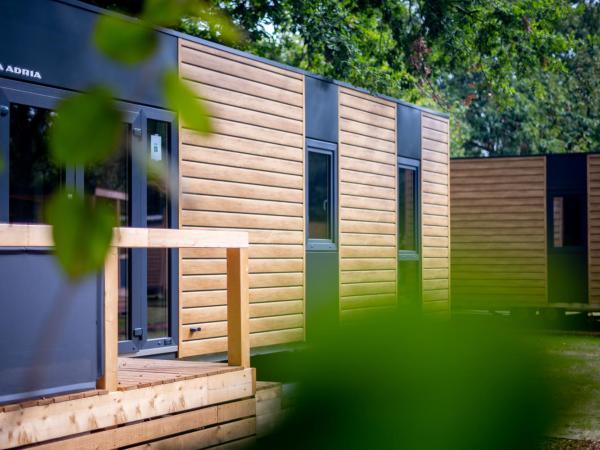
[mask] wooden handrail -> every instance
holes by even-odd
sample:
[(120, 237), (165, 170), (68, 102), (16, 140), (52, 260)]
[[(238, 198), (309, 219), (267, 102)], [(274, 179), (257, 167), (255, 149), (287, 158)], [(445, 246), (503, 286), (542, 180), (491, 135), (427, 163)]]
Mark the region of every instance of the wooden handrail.
[[(105, 263), (104, 271), (104, 376), (98, 380), (98, 388), (116, 391), (118, 383), (117, 375), (118, 359), (118, 277), (119, 263), (118, 248), (227, 248), (227, 303), (228, 325), (228, 361), (230, 365), (250, 367), (248, 283), (248, 232), (187, 229), (183, 230), (171, 229), (151, 229), (122, 227), (114, 229), (113, 238)], [(54, 246), (51, 226), (42, 225), (0, 224), (0, 247), (50, 247)]]
[[(156, 229), (123, 227), (114, 229), (112, 246), (123, 248), (243, 248), (248, 247), (248, 233), (236, 231), (203, 230), (189, 229)], [(53, 247), (52, 228), (48, 225), (0, 224), (0, 247)]]

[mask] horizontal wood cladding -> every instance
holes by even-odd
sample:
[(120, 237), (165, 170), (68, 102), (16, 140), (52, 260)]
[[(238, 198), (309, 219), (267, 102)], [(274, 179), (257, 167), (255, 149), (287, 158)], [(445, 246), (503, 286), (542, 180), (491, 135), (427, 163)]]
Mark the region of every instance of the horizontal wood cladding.
[(339, 188), (340, 299), (342, 318), (350, 311), (394, 306), (396, 302), (397, 241), (396, 196), (396, 104), (345, 88), (339, 88), (339, 137)]
[[(232, 229), (248, 231), (251, 245), (249, 252), (250, 316), (251, 346), (256, 347), (304, 340), (304, 196), (303, 77), (299, 74), (196, 43), (180, 40), (179, 46), (180, 70), (182, 76), (207, 104), (215, 131), (211, 136), (203, 136), (184, 128), (180, 129), (181, 186), (180, 203), (180, 222), (183, 227), (201, 227), (207, 229)], [(226, 263), (224, 250), (193, 249), (180, 251), (180, 357), (227, 351)]]
[(452, 268), (451, 272), (453, 305), (465, 308), (479, 308), (541, 305), (547, 303), (546, 182), (546, 165), (545, 157), (451, 160), (451, 192)]
[(422, 259), (422, 298), (423, 310), (427, 312), (448, 312), (450, 307), (450, 282), (449, 278), (450, 264), (450, 246), (449, 151), (449, 121), (442, 117), (421, 113), (421, 146), (422, 150), (421, 171), (421, 237)]
[[(120, 382), (127, 380), (128, 387), (121, 390), (89, 396), (89, 392), (82, 392), (32, 401), (0, 410), (0, 448), (37, 448), (49, 450), (104, 450), (126, 448), (181, 448), (199, 449), (255, 434), (255, 369), (225, 368), (225, 372), (207, 366), (204, 373), (198, 362), (191, 362), (172, 361), (157, 369), (155, 364), (148, 365), (140, 358), (138, 364), (146, 366), (128, 377), (122, 370), (119, 375)], [(179, 438), (188, 443), (183, 446), (177, 445)], [(240, 422), (244, 424), (239, 430)]]
[(587, 158), (588, 190), (587, 200), (588, 204), (588, 279), (589, 303), (595, 305), (600, 304), (600, 220), (600, 180), (600, 155), (589, 154)]

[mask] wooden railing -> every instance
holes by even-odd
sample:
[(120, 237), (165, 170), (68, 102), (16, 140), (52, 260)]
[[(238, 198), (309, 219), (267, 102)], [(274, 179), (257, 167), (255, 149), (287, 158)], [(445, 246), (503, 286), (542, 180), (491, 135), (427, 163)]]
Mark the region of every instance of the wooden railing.
[[(110, 390), (117, 390), (118, 344), (118, 273), (119, 265), (118, 248), (227, 248), (227, 301), (228, 365), (250, 367), (248, 284), (248, 234), (244, 232), (201, 230), (187, 230), (128, 228), (114, 228), (113, 240), (105, 262), (104, 273), (104, 376), (98, 380), (98, 388)], [(0, 224), (0, 247), (53, 247), (52, 228), (46, 225), (14, 225)]]

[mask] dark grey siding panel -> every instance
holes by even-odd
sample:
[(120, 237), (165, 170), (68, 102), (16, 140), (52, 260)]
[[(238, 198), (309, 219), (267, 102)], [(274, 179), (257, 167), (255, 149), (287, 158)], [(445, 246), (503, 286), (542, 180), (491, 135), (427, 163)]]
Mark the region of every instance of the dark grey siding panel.
[(421, 160), (421, 111), (417, 109), (402, 105), (398, 105), (397, 110), (397, 138), (398, 156)]
[[(50, 0), (2, 0), (0, 26), (3, 35), (0, 41), (0, 62), (5, 70), (0, 72), (0, 76), (74, 90), (81, 90), (95, 83), (108, 84), (116, 90), (119, 99), (156, 106), (163, 106), (163, 101), (158, 84), (162, 73), (166, 67), (177, 68), (177, 38), (163, 33), (157, 33), (159, 43), (156, 55), (150, 60), (140, 65), (129, 67), (113, 63), (98, 52), (92, 41), (92, 35), (98, 15), (91, 11)], [(39, 72), (41, 79), (7, 71), (8, 66)]]
[(338, 86), (330, 82), (310, 77), (305, 77), (305, 107), (306, 129), (306, 137), (319, 140), (337, 143), (338, 139)]
[(99, 366), (100, 342), (98, 328), (99, 318), (98, 277), (91, 277), (76, 285), (69, 285), (57, 266), (53, 256), (45, 252), (0, 251), (0, 272), (2, 276), (0, 331), (0, 403), (18, 400), (29, 396), (46, 395), (74, 390), (94, 388), (96, 380), (100, 373)]
[(338, 324), (339, 316), (339, 257), (337, 252), (314, 251), (306, 253), (306, 333), (307, 341), (313, 342)]
[(548, 190), (564, 190), (581, 192), (585, 192), (587, 188), (586, 182), (587, 176), (587, 165), (586, 154), (564, 154), (560, 155), (547, 155), (547, 186)]

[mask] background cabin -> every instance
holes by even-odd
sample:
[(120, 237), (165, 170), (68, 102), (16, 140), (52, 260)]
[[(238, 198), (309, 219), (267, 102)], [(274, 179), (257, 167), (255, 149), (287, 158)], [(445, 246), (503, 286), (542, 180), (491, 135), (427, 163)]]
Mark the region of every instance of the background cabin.
[(451, 164), (452, 290), (453, 308), (508, 309), (519, 307), (540, 307), (551, 306), (572, 309), (594, 310), (600, 306), (600, 258), (597, 227), (600, 172), (600, 156), (595, 154), (566, 154), (558, 155), (469, 159), (452, 159)]
[[(40, 78), (0, 71), (0, 149), (5, 166), (0, 175), (0, 223), (41, 223), (40, 212), (47, 195), (60, 184), (115, 201), (122, 227), (247, 231), (249, 235), (250, 344), (254, 352), (274, 351), (310, 339), (312, 332), (359, 311), (409, 305), (429, 312), (449, 312), (449, 117), (393, 98), (372, 95), (358, 88), (170, 30), (156, 30), (159, 46), (155, 56), (138, 67), (125, 67), (110, 62), (91, 44), (94, 25), (102, 10), (71, 0), (4, 1), (0, 21), (5, 38), (0, 41), (0, 63), (39, 71)], [(70, 304), (60, 311), (62, 276), (47, 249), (13, 248), (0, 250), (0, 278), (2, 285), (0, 402), (90, 388), (102, 374), (102, 276), (92, 277), (74, 288)], [(220, 360), (227, 348), (227, 282), (225, 248), (147, 249), (119, 249), (118, 354), (139, 357), (177, 358), (208, 356)], [(124, 116), (122, 149), (110, 161), (92, 168), (57, 168), (49, 159), (46, 138), (57, 102), (96, 83), (108, 83), (115, 90)], [(157, 85), (164, 70), (174, 68), (206, 100), (216, 133), (205, 138), (182, 126), (173, 112), (167, 110)], [(170, 196), (149, 181), (135, 156), (147, 157), (151, 144), (159, 145), (161, 157), (178, 186), (179, 196)], [(31, 367), (31, 359), (41, 344), (41, 329), (54, 336), (47, 363), (37, 368), (45, 375), (39, 387), (24, 389), (18, 382)]]

